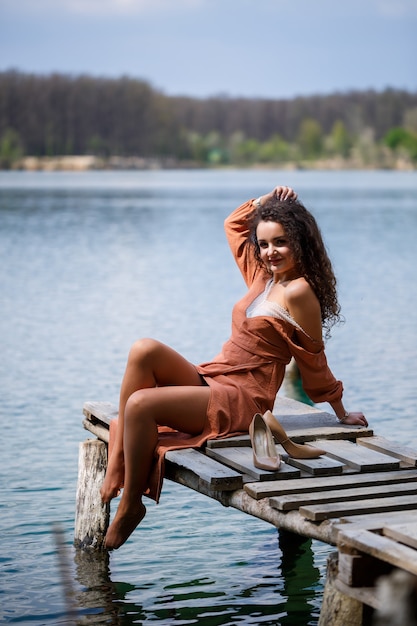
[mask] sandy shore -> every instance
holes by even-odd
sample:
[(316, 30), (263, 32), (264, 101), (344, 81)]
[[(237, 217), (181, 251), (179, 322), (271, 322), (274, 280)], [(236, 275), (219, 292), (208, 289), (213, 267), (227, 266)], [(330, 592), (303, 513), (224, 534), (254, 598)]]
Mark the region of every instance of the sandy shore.
[[(206, 166), (193, 162), (179, 162), (174, 159), (165, 159), (134, 157), (114, 157), (104, 158), (91, 155), (80, 155), (77, 156), (34, 157), (28, 156), (15, 161), (9, 168), (13, 170), (36, 171), (78, 171), (101, 170), (141, 170), (164, 169), (194, 169)], [(314, 161), (294, 162), (245, 166), (249, 169), (271, 169), (302, 170), (306, 169), (319, 170), (364, 170), (387, 169), (406, 171), (415, 170), (416, 166), (406, 159), (397, 158), (385, 163), (365, 164), (356, 159), (345, 159), (337, 158), (323, 159)], [(219, 166), (236, 168), (237, 166)]]

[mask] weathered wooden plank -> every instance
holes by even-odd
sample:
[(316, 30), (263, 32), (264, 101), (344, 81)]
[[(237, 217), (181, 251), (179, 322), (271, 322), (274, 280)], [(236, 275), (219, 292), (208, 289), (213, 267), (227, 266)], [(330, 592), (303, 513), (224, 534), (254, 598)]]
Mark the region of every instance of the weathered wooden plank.
[(386, 471), (400, 468), (399, 461), (389, 456), (364, 447), (348, 441), (338, 441), (318, 440), (315, 444), (319, 447), (325, 450), (328, 455), (362, 472), (367, 471), (379, 471), (384, 470)]
[(235, 447), (233, 448), (242, 447), (250, 447), (251, 445), (249, 434), (243, 434), (228, 438), (214, 439), (209, 439), (206, 443), (206, 450), (214, 449)]
[[(303, 429), (290, 426), (285, 429), (288, 436), (296, 443), (317, 443), (318, 440), (326, 439), (327, 440), (344, 440), (355, 441), (357, 436), (364, 438), (367, 436), (372, 436), (373, 431), (364, 428), (360, 431), (348, 430), (343, 430), (340, 426), (326, 427), (311, 427), (311, 424)], [(211, 449), (229, 447), (250, 447), (251, 444), (249, 434), (243, 434), (228, 438), (214, 439), (207, 440), (207, 447)]]
[[(417, 550), (417, 514), (416, 519), (412, 522), (404, 522), (399, 524), (395, 524), (389, 523), (384, 525), (383, 531), (383, 535), (391, 538), (397, 541)], [(416, 557), (417, 559), (417, 552)]]
[(97, 438), (106, 443), (109, 443), (109, 428), (106, 428), (102, 423), (98, 422), (92, 423), (90, 420), (86, 419), (82, 421), (84, 428), (96, 436)]
[(308, 430), (308, 441), (318, 437), (318, 432), (323, 430), (327, 435), (345, 438), (356, 439), (357, 436), (365, 436), (373, 434), (371, 429), (339, 423), (334, 414), (298, 401), (293, 399), (278, 395), (273, 408), (273, 413), (283, 426), (289, 436), (299, 437), (305, 437)]
[(322, 410), (278, 394), (273, 409), (273, 414), (277, 417), (289, 436), (299, 442), (311, 441), (320, 437), (342, 439), (349, 439), (354, 440), (358, 437), (372, 436), (373, 430), (369, 428), (341, 424), (337, 421), (334, 414)]
[(385, 524), (391, 523), (396, 524), (405, 521), (412, 521), (414, 520), (417, 525), (417, 510), (409, 510), (405, 511), (397, 511), (377, 513), (370, 515), (358, 515), (341, 517), (339, 521), (343, 528), (347, 527), (343, 524), (355, 524), (355, 526), (360, 525), (370, 530), (382, 531)]
[(417, 495), (409, 495), (396, 497), (378, 498), (356, 501), (350, 503), (346, 502), (333, 503), (300, 507), (299, 511), (302, 516), (314, 521), (320, 521), (345, 515), (350, 515), (380, 512), (381, 511), (389, 511), (413, 509), (417, 509)]
[[(292, 399), (281, 396), (277, 396), (273, 411), (274, 415), (277, 417), (289, 436), (298, 443), (310, 442), (319, 438), (334, 439), (347, 439), (354, 440), (358, 437), (373, 436), (373, 429), (345, 425), (338, 423), (333, 414), (324, 411)], [(250, 447), (250, 440), (248, 435), (240, 435), (232, 438), (208, 440), (207, 445), (208, 449), (227, 447)]]
[(366, 530), (348, 529), (344, 532), (340, 532), (339, 537), (339, 548), (343, 549), (344, 545), (351, 547), (402, 569), (408, 571), (413, 574), (417, 575), (417, 551), (409, 547), (373, 532)]
[(93, 423), (97, 422), (101, 422), (104, 426), (108, 428), (111, 420), (117, 418), (118, 414), (118, 408), (111, 403), (107, 402), (91, 401), (86, 401), (83, 406), (83, 412), (87, 419)]
[(282, 458), (285, 459), (285, 462), (313, 476), (332, 476), (340, 474), (343, 472), (344, 464), (337, 460), (331, 458), (327, 456), (323, 456), (315, 459), (298, 459), (290, 457), (287, 453), (282, 453)]
[(388, 472), (377, 472), (358, 474), (352, 474), (337, 476), (331, 478), (321, 477), (303, 477), (297, 480), (279, 481), (280, 482), (272, 481), (260, 483), (248, 483), (244, 485), (245, 491), (252, 497), (258, 500), (267, 497), (271, 497), (277, 495), (292, 494), (337, 489), (345, 489), (357, 486), (362, 486), (379, 485), (417, 481), (417, 469)]
[[(392, 497), (393, 489), (392, 485), (372, 486), (366, 487), (358, 487), (342, 490), (338, 489), (319, 492), (277, 496), (269, 499), (270, 505), (273, 507), (283, 511), (296, 509), (302, 506), (307, 506), (325, 503), (342, 502), (352, 502), (358, 500), (362, 500), (387, 497)], [(417, 494), (417, 482), (410, 483), (395, 484), (395, 496)]]
[(389, 455), (411, 465), (417, 466), (417, 451), (395, 442), (390, 441), (383, 437), (379, 436), (371, 436), (373, 437), (359, 438), (356, 440), (357, 444)]
[(224, 448), (206, 449), (207, 455), (218, 461), (250, 476), (260, 481), (273, 479), (278, 480), (285, 479), (289, 477), (295, 478), (300, 475), (299, 470), (291, 467), (285, 463), (282, 463), (278, 471), (268, 471), (256, 468), (253, 463), (253, 453), (252, 448), (244, 447), (237, 448)]
[[(354, 440), (358, 437), (373, 436), (373, 430), (366, 428), (359, 428), (356, 426), (349, 426), (336, 423), (333, 415), (311, 408), (304, 404), (296, 401), (292, 401), (295, 406), (290, 408), (286, 414), (280, 414), (274, 412), (286, 431), (289, 437), (298, 443), (314, 442), (318, 439), (341, 440)], [(221, 439), (212, 439), (207, 441), (207, 448), (211, 449), (227, 447), (250, 447), (250, 441), (249, 435), (244, 434), (233, 437)]]
[(229, 468), (200, 452), (191, 448), (179, 450), (171, 450), (166, 453), (166, 460), (178, 466), (191, 471), (203, 480), (213, 489), (218, 491), (225, 490), (233, 490), (242, 488), (243, 484), (243, 480), (241, 474)]
[(345, 553), (339, 549), (338, 568), (338, 579), (351, 587), (370, 587), (374, 586), (376, 580), (382, 575), (389, 573), (392, 568), (391, 564), (386, 563), (370, 555), (364, 554), (357, 554)]
[(343, 516), (338, 520), (332, 524), (332, 542), (337, 545), (339, 533), (344, 532), (347, 528), (351, 529), (354, 528), (374, 531), (382, 534), (384, 526), (392, 524), (395, 525), (408, 522), (412, 523), (417, 527), (417, 510), (407, 510), (401, 511), (384, 512), (361, 515)]
[[(375, 609), (379, 609), (381, 606), (381, 602), (375, 593), (375, 587), (350, 587), (344, 583), (344, 582), (337, 578), (335, 582), (335, 587), (345, 596), (351, 599), (355, 600), (363, 605), (371, 606)], [(355, 626), (361, 623), (361, 621), (351, 621), (350, 626)], [(326, 624), (332, 625), (331, 619)]]
[(386, 512), (379, 512), (371, 514), (343, 516), (332, 525), (332, 538), (335, 545), (338, 540), (338, 536), (340, 532), (344, 532), (347, 528), (351, 529), (353, 528), (373, 531), (383, 535), (384, 528), (388, 526), (395, 526), (410, 523), (411, 526), (417, 527), (417, 510), (405, 510)]

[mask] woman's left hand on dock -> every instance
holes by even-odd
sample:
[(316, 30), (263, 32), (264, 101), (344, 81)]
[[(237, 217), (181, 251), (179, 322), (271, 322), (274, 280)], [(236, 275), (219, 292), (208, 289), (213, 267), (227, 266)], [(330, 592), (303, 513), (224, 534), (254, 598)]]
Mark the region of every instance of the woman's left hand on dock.
[(345, 424), (354, 425), (358, 425), (367, 427), (368, 426), (368, 422), (363, 413), (361, 412), (348, 412), (343, 419), (343, 423)]

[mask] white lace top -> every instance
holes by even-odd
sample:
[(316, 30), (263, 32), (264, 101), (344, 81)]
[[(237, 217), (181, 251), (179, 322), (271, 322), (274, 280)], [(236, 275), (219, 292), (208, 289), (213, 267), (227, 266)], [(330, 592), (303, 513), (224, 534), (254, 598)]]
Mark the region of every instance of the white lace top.
[(254, 300), (248, 307), (246, 311), (246, 316), (249, 318), (260, 316), (268, 316), (280, 319), (283, 319), (287, 321), (299, 330), (305, 333), (301, 326), (295, 321), (287, 310), (279, 304), (267, 299), (273, 284), (273, 279), (270, 279), (267, 283), (264, 291), (258, 296)]

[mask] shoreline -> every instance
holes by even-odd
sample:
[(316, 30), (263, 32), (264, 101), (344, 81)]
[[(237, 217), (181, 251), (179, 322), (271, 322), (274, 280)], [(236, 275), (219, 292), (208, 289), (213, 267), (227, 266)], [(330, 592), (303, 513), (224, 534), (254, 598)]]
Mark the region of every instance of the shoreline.
[(417, 166), (406, 159), (398, 157), (384, 163), (364, 163), (356, 159), (343, 159), (339, 157), (309, 161), (239, 165), (235, 164), (216, 166), (193, 162), (178, 161), (172, 158), (114, 157), (103, 158), (92, 155), (78, 155), (70, 156), (65, 155), (52, 157), (37, 157), (27, 156), (13, 162), (9, 168), (0, 168), (4, 171), (76, 171), (107, 170), (145, 170), (178, 169), (267, 169), (274, 168), (284, 170), (373, 170), (415, 171)]

